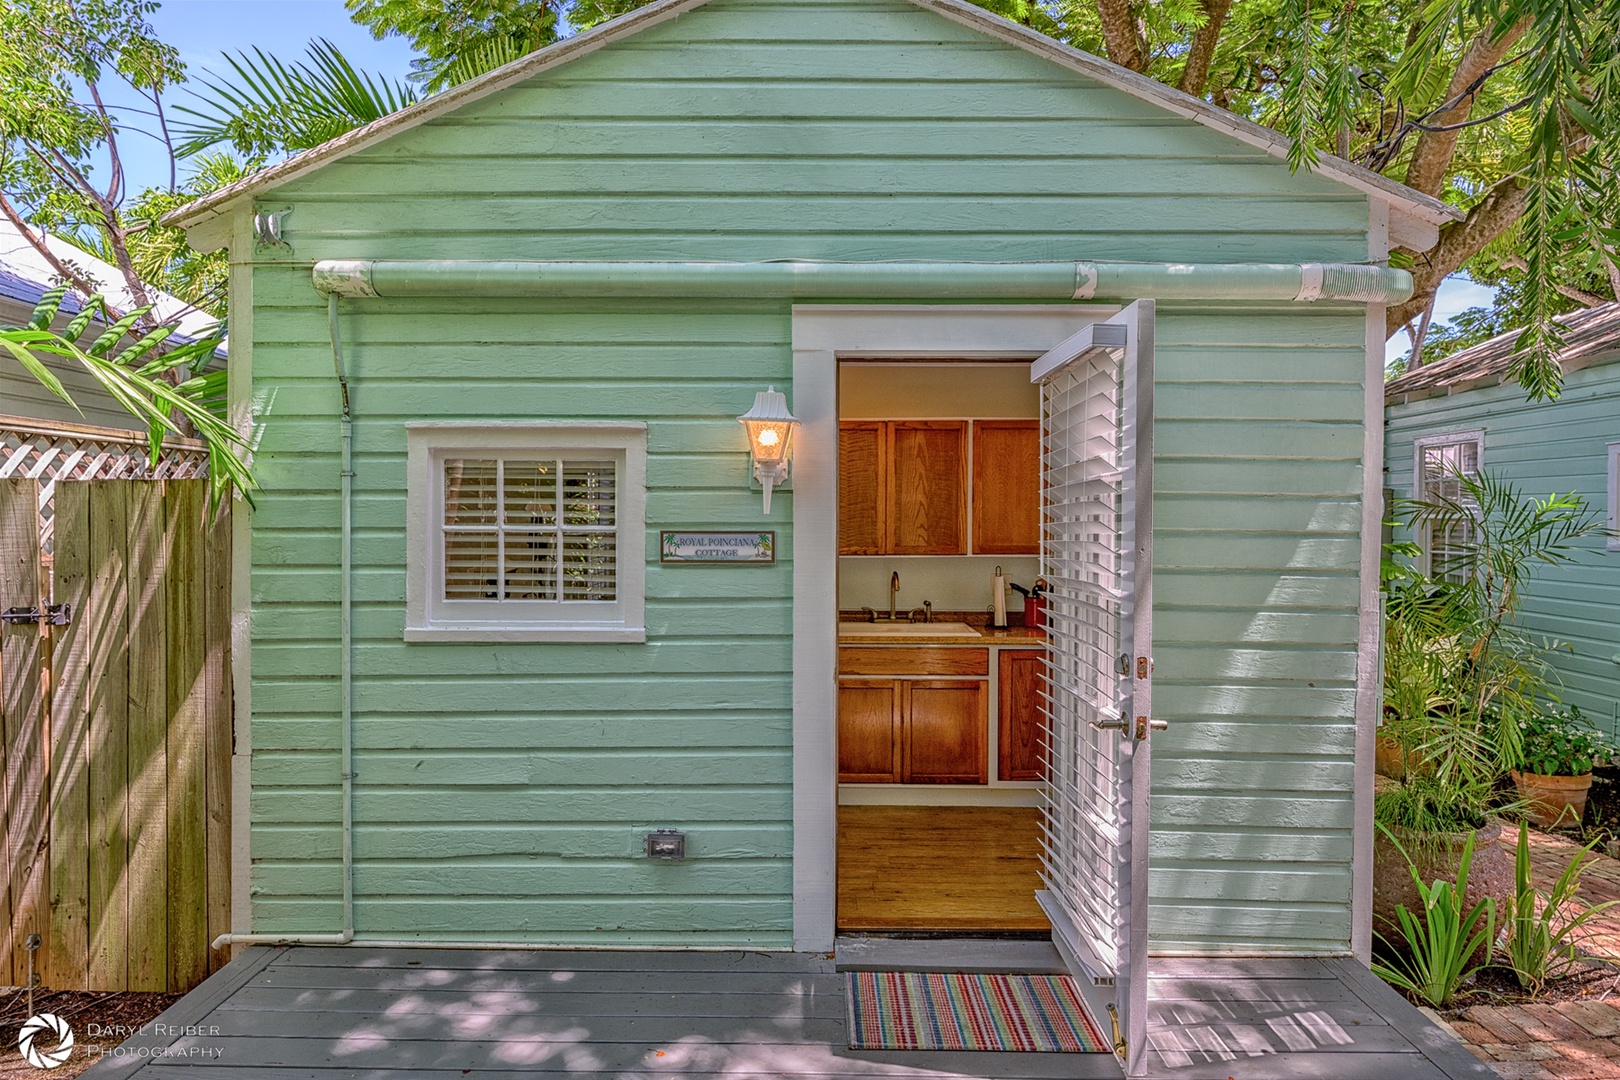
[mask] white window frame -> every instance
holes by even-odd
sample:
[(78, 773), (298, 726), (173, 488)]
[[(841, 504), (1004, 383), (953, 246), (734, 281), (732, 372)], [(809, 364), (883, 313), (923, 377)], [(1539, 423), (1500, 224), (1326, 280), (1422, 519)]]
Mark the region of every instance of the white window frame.
[(1610, 551), (1620, 551), (1620, 442), (1607, 443), (1607, 494), (1608, 498), (1607, 525), (1610, 535), (1606, 541), (1606, 549)]
[[(410, 642), (487, 641), (526, 642), (645, 642), (646, 504), (646, 424), (640, 423), (552, 421), (484, 422), (416, 422), (407, 424), (406, 621), (403, 638)], [(616, 602), (550, 603), (525, 613), (520, 606), (483, 605), (459, 610), (443, 599), (443, 539), (438, 525), (443, 519), (443, 460), (455, 457), (506, 457), (535, 453), (548, 456), (612, 458), (617, 464)]]
[[(1413, 500), (1422, 500), (1426, 498), (1426, 487), (1424, 471), (1425, 450), (1435, 447), (1471, 442), (1475, 444), (1476, 475), (1484, 468), (1484, 429), (1469, 429), (1418, 437), (1414, 443)], [(1415, 536), (1421, 552), (1421, 572), (1429, 576), (1432, 572), (1432, 541), (1427, 527), (1418, 529)]]

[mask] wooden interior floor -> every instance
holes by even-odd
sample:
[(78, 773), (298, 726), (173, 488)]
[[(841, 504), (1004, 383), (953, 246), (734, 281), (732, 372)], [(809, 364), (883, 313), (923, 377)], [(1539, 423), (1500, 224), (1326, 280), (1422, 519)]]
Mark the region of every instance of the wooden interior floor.
[(841, 806), (838, 811), (838, 926), (841, 931), (1046, 931), (1051, 927), (1033, 897), (1040, 887), (1040, 809), (1016, 807)]

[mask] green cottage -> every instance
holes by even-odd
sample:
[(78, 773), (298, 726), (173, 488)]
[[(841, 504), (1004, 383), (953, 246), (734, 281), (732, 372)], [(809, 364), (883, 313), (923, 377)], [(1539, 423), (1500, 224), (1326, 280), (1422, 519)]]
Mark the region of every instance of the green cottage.
[[(955, 0), (664, 0), (289, 160), (190, 206), (176, 217), (198, 247), (232, 250), (232, 400), (252, 412), (263, 498), (237, 525), (236, 939), (831, 949), (839, 934), (894, 930), (1043, 931), (1098, 985), (1143, 993), (1146, 955), (1363, 956), (1369, 951), (1384, 308), (1411, 288), (1387, 251), (1431, 246), (1451, 209), (1339, 160), (1291, 175), (1283, 137)], [(667, 534), (774, 534), (770, 562), (664, 561)], [(771, 442), (737, 422), (752, 411), (775, 419)]]
[[(1607, 303), (1559, 317), (1566, 339), (1558, 359), (1564, 374), (1563, 392), (1556, 401), (1529, 402), (1523, 389), (1508, 376), (1519, 331), (1508, 332), (1391, 380), (1386, 387), (1386, 491), (1391, 498), (1421, 498), (1443, 486), (1447, 469), (1500, 476), (1528, 497), (1575, 492), (1595, 511), (1606, 512), (1608, 530), (1620, 528), (1620, 421), (1617, 417), (1620, 375), (1620, 303)], [(1519, 621), (1534, 639), (1563, 643), (1546, 658), (1555, 672), (1563, 704), (1576, 706), (1598, 729), (1620, 734), (1620, 618), (1613, 597), (1618, 539), (1595, 536), (1579, 541), (1580, 551), (1571, 563), (1537, 572), (1525, 590)], [(1414, 535), (1426, 563), (1445, 539), (1429, 527)]]

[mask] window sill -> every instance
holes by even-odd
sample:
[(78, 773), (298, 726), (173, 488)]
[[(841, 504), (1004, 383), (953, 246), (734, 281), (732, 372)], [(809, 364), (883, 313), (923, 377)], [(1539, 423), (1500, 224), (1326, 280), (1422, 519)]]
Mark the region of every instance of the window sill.
[(534, 626), (446, 625), (404, 628), (403, 638), (407, 642), (520, 642), (543, 643), (645, 643), (646, 628), (605, 625), (578, 624), (574, 625)]

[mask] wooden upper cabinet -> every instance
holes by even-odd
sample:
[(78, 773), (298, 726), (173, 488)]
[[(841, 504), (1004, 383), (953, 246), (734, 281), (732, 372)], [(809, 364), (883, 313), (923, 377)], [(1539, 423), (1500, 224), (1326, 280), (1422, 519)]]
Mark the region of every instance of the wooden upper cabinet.
[(1007, 650), (999, 653), (998, 723), (999, 735), (998, 776), (1001, 781), (1038, 781), (1043, 779), (1046, 748), (1046, 733), (1041, 703), (1045, 690), (1045, 655), (1043, 650)]
[(899, 555), (950, 555), (967, 553), (967, 424), (954, 421), (898, 421), (891, 423), (892, 456), (888, 553)]
[(973, 553), (978, 554), (1039, 554), (1040, 544), (1040, 422), (1033, 420), (989, 420), (973, 422)]
[(853, 421), (840, 424), (839, 463), (839, 549), (841, 554), (954, 555), (967, 553), (967, 423), (959, 421)]
[(882, 422), (847, 422), (840, 425), (839, 454), (839, 549), (841, 554), (885, 554), (888, 480), (888, 425)]

